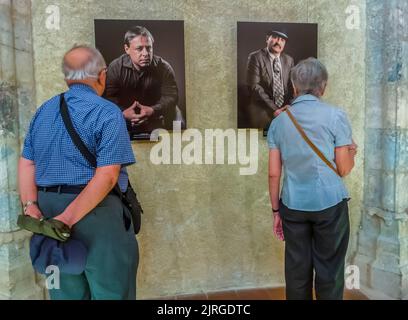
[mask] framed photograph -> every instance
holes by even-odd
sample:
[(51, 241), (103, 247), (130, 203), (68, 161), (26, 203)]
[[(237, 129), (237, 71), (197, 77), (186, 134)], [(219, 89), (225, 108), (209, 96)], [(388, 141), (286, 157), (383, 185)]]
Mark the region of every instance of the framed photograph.
[(293, 98), (293, 91), (290, 81), (290, 69), (298, 62), (309, 57), (317, 57), (318, 24), (300, 23), (292, 23), (238, 22), (237, 29), (237, 75), (238, 97), (237, 101), (238, 115), (238, 128), (257, 128), (267, 130), (274, 116), (275, 111), (289, 104)]
[(184, 21), (146, 20), (94, 20), (95, 34), (95, 45), (101, 52), (108, 66), (106, 86), (104, 97), (118, 105), (121, 109), (126, 120), (129, 133), (132, 140), (141, 139), (149, 139), (153, 129), (162, 128), (169, 130), (173, 129), (173, 121), (181, 121), (181, 128), (186, 128), (185, 83), (184, 34)]

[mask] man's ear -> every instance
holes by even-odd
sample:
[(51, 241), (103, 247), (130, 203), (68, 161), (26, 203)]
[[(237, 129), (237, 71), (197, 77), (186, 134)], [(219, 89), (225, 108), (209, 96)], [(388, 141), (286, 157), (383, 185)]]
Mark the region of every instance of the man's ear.
[(130, 50), (129, 46), (126, 44), (124, 44), (124, 49), (127, 54), (129, 54), (129, 50)]
[(96, 81), (96, 85), (98, 94), (100, 96), (102, 96), (104, 91), (105, 91), (106, 81), (106, 70), (103, 70), (99, 75)]
[(104, 70), (100, 72), (98, 79), (98, 83), (101, 85), (105, 86), (106, 80), (106, 70)]

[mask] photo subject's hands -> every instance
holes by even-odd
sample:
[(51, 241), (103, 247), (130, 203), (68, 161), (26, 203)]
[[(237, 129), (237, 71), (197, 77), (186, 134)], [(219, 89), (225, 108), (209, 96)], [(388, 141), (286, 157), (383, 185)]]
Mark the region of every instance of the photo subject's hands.
[(283, 232), (282, 221), (279, 213), (274, 213), (273, 216), (274, 217), (273, 224), (273, 232), (275, 236), (276, 236), (278, 240), (284, 241), (284, 236)]
[(289, 105), (285, 105), (285, 106), (277, 110), (273, 113), (273, 117), (276, 118), (280, 114), (286, 110), (288, 110), (286, 109), (290, 106)]
[(137, 107), (140, 111), (140, 113), (135, 114), (135, 115), (132, 120), (131, 118), (131, 125), (140, 124), (144, 122), (154, 114), (154, 109), (151, 107), (143, 105), (136, 101), (136, 109)]
[(131, 121), (136, 118), (136, 113), (135, 109), (137, 108), (138, 103), (136, 100), (133, 104), (122, 112), (126, 120)]

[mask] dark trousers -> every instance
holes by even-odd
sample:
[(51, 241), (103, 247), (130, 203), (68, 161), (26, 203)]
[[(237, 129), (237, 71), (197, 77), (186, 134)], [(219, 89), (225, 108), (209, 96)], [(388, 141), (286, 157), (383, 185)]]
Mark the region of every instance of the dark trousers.
[(308, 300), (313, 299), (313, 272), (315, 272), (315, 279), (314, 283), (316, 298), (324, 300), (343, 300), (345, 257), (349, 239), (349, 217), (347, 199), (332, 207), (318, 212), (308, 212), (292, 210), (281, 204), (281, 213), (285, 243), (285, 264), (286, 300)]
[[(82, 274), (78, 275), (65, 274), (61, 273), (59, 278), (60, 288), (50, 289), (49, 293), (51, 300), (134, 300), (136, 296), (136, 276), (139, 258), (137, 241), (133, 232), (133, 226), (126, 223), (130, 216), (117, 196), (109, 195), (72, 228), (72, 238), (79, 240), (87, 247), (88, 252), (85, 270)], [(39, 206), (45, 217), (50, 218), (60, 214), (76, 198), (78, 194), (69, 194), (39, 191), (38, 196)]]

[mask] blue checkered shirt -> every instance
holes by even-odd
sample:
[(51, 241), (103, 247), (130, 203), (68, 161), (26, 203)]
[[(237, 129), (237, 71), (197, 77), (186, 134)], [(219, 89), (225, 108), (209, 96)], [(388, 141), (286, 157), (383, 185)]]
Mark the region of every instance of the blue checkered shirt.
[[(23, 158), (34, 161), (35, 165), (35, 181), (38, 186), (71, 185), (86, 185), (95, 174), (95, 170), (83, 156), (73, 143), (60, 114), (60, 101), (58, 95), (45, 102), (37, 111), (32, 120), (26, 136), (22, 153)], [(126, 191), (128, 178), (125, 166), (135, 163), (135, 160), (125, 122), (121, 111), (115, 104), (98, 96), (92, 88), (83, 84), (73, 84), (65, 94), (65, 98), (73, 125), (84, 143), (97, 160), (97, 167), (122, 164), (118, 182), (122, 191)]]

